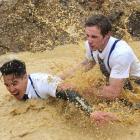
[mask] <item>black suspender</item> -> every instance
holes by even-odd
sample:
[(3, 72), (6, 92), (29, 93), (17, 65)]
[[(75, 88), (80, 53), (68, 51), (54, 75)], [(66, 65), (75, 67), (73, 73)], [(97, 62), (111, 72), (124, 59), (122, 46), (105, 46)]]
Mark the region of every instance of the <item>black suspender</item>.
[(34, 90), (38, 98), (41, 98), (37, 92), (34, 85), (32, 80), (29, 74), (29, 79)]
[(111, 70), (109, 63), (109, 60), (112, 52), (115, 48), (116, 45), (119, 40), (120, 42), (119, 38), (117, 41), (116, 39), (112, 46), (108, 56), (107, 64), (109, 69)]
[(90, 52), (93, 60), (94, 60), (93, 53), (92, 54), (92, 49), (90, 47)]
[[(98, 57), (99, 64), (101, 72), (107, 77), (105, 78), (109, 78), (110, 74), (107, 70), (103, 61), (104, 60), (100, 58), (98, 54), (97, 58)], [(110, 64), (109, 66), (109, 61), (111, 54), (115, 48), (116, 45), (118, 41), (121, 41), (119, 40), (115, 40), (115, 41), (112, 46), (108, 56), (107, 63), (108, 67), (110, 70), (111, 72)], [(127, 79), (124, 84), (124, 87), (122, 88), (126, 89), (133, 90), (133, 87), (129, 79)], [(92, 58), (94, 59), (93, 54), (91, 49), (90, 48)]]

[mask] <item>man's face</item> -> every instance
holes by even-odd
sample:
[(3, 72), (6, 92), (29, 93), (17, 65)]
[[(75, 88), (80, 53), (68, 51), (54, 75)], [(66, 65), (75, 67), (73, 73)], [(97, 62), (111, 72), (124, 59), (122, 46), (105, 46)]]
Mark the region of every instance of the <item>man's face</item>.
[(27, 77), (26, 73), (24, 76), (18, 77), (17, 77), (12, 74), (8, 75), (5, 75), (3, 76), (4, 84), (5, 85), (7, 89), (11, 94), (12, 95), (17, 99), (20, 100), (22, 99), (24, 94), (25, 94), (27, 85), (27, 80), (28, 82)]
[(93, 26), (91, 27), (87, 27), (86, 26), (85, 31), (89, 45), (90, 45), (91, 49), (95, 51), (96, 50), (103, 50), (106, 44), (106, 40), (107, 41), (109, 36), (108, 35), (108, 34), (104, 36), (102, 35), (100, 30), (97, 26)]

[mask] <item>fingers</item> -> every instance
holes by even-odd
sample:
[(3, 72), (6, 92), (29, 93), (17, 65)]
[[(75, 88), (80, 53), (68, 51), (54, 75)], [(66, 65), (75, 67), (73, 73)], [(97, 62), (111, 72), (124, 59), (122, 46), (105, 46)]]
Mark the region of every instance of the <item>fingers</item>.
[(115, 121), (118, 121), (119, 120), (115, 114), (108, 112), (102, 112), (98, 111), (100, 112), (95, 112), (91, 113), (91, 121), (97, 124), (102, 124), (100, 125), (104, 124)]
[(115, 116), (116, 115), (111, 113), (107, 112), (109, 113), (104, 114), (104, 118), (109, 120), (110, 119), (112, 121), (119, 119)]

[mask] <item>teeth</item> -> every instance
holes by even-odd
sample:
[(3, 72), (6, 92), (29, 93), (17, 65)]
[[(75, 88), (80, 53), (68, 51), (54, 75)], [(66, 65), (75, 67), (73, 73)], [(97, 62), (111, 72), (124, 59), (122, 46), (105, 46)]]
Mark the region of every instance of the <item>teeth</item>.
[(18, 91), (16, 94), (13, 95), (15, 96), (19, 95)]

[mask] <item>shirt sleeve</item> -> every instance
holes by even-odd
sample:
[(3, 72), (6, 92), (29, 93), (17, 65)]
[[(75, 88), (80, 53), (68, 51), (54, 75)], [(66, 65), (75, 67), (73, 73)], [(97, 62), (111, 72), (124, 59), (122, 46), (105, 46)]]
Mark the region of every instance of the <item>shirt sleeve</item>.
[(111, 68), (111, 70), (110, 77), (113, 78), (127, 78), (129, 77), (131, 62), (132, 64), (133, 60), (132, 54), (128, 53), (126, 54), (121, 54), (117, 56), (113, 59), (113, 64)]

